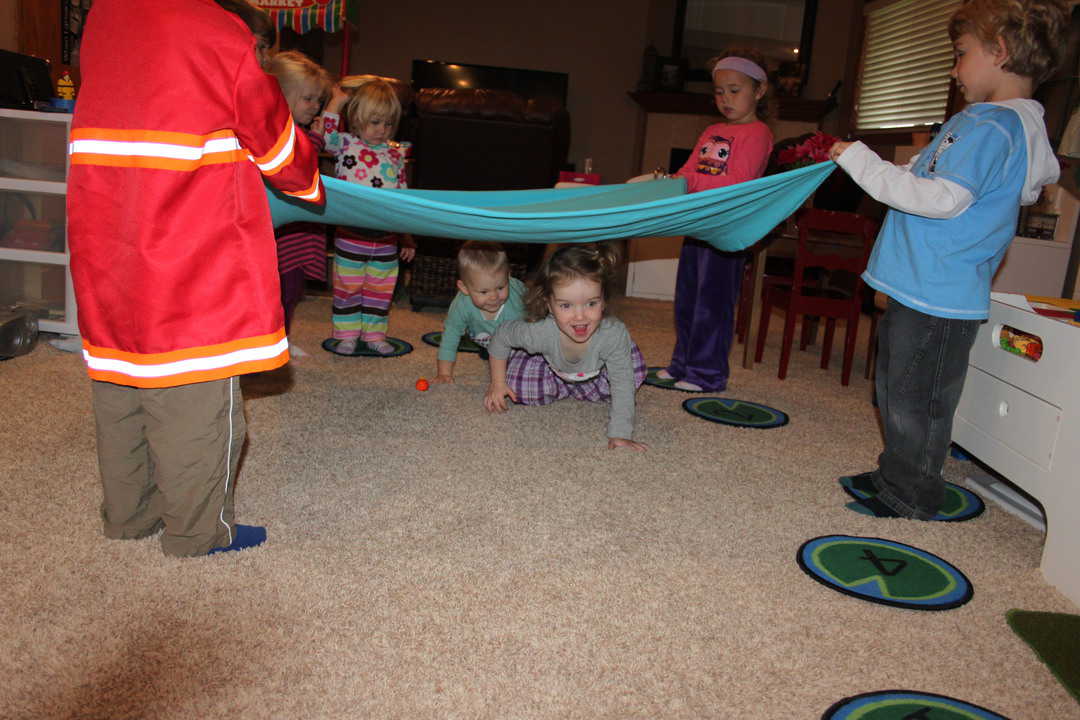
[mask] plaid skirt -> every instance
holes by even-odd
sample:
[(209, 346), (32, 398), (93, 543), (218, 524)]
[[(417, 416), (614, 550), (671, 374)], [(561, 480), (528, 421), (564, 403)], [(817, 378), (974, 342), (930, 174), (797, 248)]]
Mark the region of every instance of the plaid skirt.
[[(580, 400), (596, 402), (609, 399), (611, 394), (606, 367), (594, 378), (580, 382), (569, 382), (556, 375), (542, 354), (530, 354), (515, 348), (507, 359), (507, 385), (517, 395), (517, 403), (527, 405), (546, 405), (558, 400), (572, 397)], [(632, 343), (635, 388), (641, 387), (647, 374), (645, 361), (637, 345)]]

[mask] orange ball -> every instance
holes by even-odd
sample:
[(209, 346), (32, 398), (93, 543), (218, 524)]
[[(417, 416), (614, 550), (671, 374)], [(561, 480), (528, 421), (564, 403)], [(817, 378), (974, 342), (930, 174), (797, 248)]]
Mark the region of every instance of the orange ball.
[(426, 391), (429, 389), (429, 385), (428, 381), (424, 378), (419, 378), (416, 382), (415, 386), (418, 391)]

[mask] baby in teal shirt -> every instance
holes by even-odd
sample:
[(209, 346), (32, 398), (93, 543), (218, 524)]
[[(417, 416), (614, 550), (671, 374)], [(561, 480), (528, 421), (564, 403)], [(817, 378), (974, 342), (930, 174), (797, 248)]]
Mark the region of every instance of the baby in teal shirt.
[(435, 383), (452, 383), (454, 367), (461, 338), (465, 335), (485, 349), (497, 327), (507, 321), (521, 319), (524, 315), (524, 284), (510, 275), (510, 267), (506, 252), (500, 244), (469, 241), (463, 245), (457, 256), (459, 274), (458, 291), (449, 308), (438, 354)]

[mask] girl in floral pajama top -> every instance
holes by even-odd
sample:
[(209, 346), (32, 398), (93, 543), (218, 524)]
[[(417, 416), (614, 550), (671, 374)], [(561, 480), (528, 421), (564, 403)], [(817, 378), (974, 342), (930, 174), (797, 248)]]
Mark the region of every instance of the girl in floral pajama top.
[[(334, 353), (353, 356), (360, 341), (379, 354), (391, 354), (395, 348), (386, 339), (389, 311), (398, 275), (398, 253), (404, 261), (410, 261), (416, 249), (408, 236), (367, 229), (338, 227), (335, 236), (333, 320)], [(326, 149), (336, 157), (336, 178), (377, 188), (406, 188), (405, 161), (409, 144), (392, 142), (401, 114), (401, 106), (393, 87), (385, 80), (372, 76), (360, 76), (348, 93), (337, 87), (324, 115), (323, 129)], [(341, 128), (342, 115), (347, 119), (350, 132)]]

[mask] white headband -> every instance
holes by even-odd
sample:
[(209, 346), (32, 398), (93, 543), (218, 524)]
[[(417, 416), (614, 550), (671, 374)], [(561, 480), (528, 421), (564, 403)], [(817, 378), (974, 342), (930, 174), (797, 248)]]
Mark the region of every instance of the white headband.
[(740, 72), (757, 81), (763, 83), (767, 81), (767, 76), (764, 70), (756, 63), (745, 58), (734, 56), (730, 56), (722, 59), (715, 65), (712, 72), (714, 73), (718, 70), (726, 69)]

